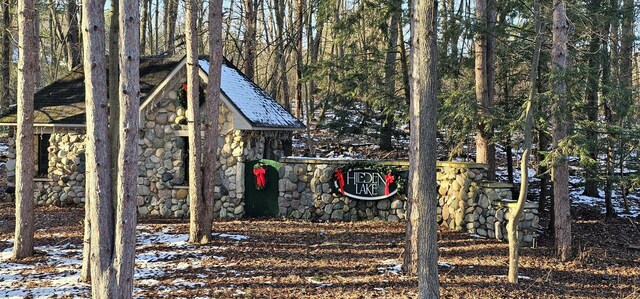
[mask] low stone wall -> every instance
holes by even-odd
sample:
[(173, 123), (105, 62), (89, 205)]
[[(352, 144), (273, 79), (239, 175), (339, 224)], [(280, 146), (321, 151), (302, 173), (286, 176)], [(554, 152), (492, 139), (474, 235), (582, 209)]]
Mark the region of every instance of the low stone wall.
[(398, 195), (390, 199), (371, 201), (355, 200), (333, 192), (330, 184), (333, 180), (333, 173), (336, 167), (347, 164), (345, 160), (286, 158), (281, 161), (279, 188), (279, 196), (278, 200), (280, 215), (288, 218), (314, 220), (339, 220), (354, 221), (362, 219), (373, 220), (397, 221), (404, 220), (406, 216), (406, 204), (405, 196)]
[[(281, 161), (278, 204), (280, 216), (293, 219), (350, 221), (363, 220), (379, 220), (396, 222), (406, 220), (406, 195), (398, 194), (390, 198), (376, 201), (351, 199), (336, 192), (331, 188), (334, 170), (339, 167), (356, 161), (351, 160), (293, 158), (286, 158)], [(486, 181), (486, 166), (482, 164), (453, 162), (437, 162), (438, 199), (437, 218), (439, 224), (453, 230), (464, 231), (484, 237), (506, 240), (505, 227), (512, 208), (511, 184)], [(536, 213), (537, 203), (527, 202), (525, 206), (524, 220), (519, 227), (520, 239), (529, 243), (536, 237), (539, 218)], [(398, 167), (400, 169), (408, 169), (408, 161), (381, 161), (380, 164)]]

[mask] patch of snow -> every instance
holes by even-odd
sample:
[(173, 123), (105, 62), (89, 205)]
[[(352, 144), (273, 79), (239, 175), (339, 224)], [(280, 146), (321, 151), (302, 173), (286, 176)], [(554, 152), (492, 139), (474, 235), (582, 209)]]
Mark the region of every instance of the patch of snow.
[[(619, 217), (628, 218), (635, 218), (640, 217), (640, 198), (632, 195), (628, 196), (629, 205), (628, 210), (624, 210), (622, 197), (619, 193), (615, 192), (612, 195), (612, 203), (614, 210)], [(583, 195), (584, 187), (576, 188), (570, 192), (570, 196), (574, 205), (584, 205), (586, 206), (599, 208), (604, 215), (606, 208), (604, 198), (604, 191), (599, 190), (599, 197), (592, 197)]]
[(316, 280), (311, 277), (307, 278), (307, 280), (313, 284), (314, 284), (318, 285), (318, 287), (326, 287), (334, 285), (331, 283), (324, 283)]
[[(78, 283), (82, 259), (82, 247), (71, 244), (49, 246), (40, 246), (35, 249), (46, 254), (42, 262), (30, 263), (25, 264), (9, 262), (12, 252), (13, 240), (0, 240), (0, 242), (9, 243), (9, 247), (0, 252), (0, 298), (26, 298), (76, 297), (83, 298), (90, 297), (90, 284)], [(143, 298), (147, 296), (144, 287), (156, 287), (160, 293), (170, 293), (177, 288), (161, 286), (160, 277), (180, 271), (203, 267), (203, 260), (211, 258), (221, 261), (225, 257), (213, 256), (204, 252), (204, 247), (196, 247), (186, 243), (188, 236), (179, 234), (170, 234), (171, 230), (166, 228), (158, 232), (154, 232), (152, 227), (141, 225), (137, 227), (137, 245), (134, 294), (136, 298)], [(172, 281), (172, 285), (189, 288), (199, 288), (205, 285), (201, 282), (193, 282), (180, 278)], [(242, 240), (249, 237), (238, 235), (226, 235), (229, 237)], [(218, 269), (227, 269), (230, 265), (219, 265)], [(197, 278), (204, 278), (201, 273)], [(179, 258), (180, 262), (176, 263)]]
[(385, 266), (378, 268), (378, 272), (382, 274), (389, 273), (393, 274), (398, 275), (401, 273), (402, 269), (402, 264), (400, 263), (396, 260), (384, 260), (380, 262)]
[[(531, 277), (528, 276), (518, 275), (518, 279), (527, 280), (531, 280)], [(507, 278), (507, 275), (493, 275), (493, 277), (502, 278)]]
[(249, 237), (244, 235), (232, 234), (214, 233), (213, 236), (217, 236), (223, 238), (227, 238), (232, 239), (238, 241), (249, 239)]
[[(3, 265), (0, 268), (0, 297), (5, 298), (23, 298), (27, 297), (34, 298), (69, 297), (90, 297), (90, 285), (78, 282), (81, 263), (81, 248), (77, 248), (70, 244), (63, 245), (49, 246), (39, 246), (34, 248), (35, 250), (45, 252), (48, 256), (41, 262), (26, 264), (10, 262), (6, 261), (11, 257), (11, 247), (4, 250), (0, 255), (0, 261)], [(46, 281), (46, 283), (33, 284), (34, 280), (41, 281)], [(8, 243), (14, 243), (10, 239)]]
[(449, 263), (445, 262), (438, 262), (438, 266), (442, 267), (446, 267), (449, 268), (453, 266)]
[(479, 235), (474, 233), (475, 234), (470, 234), (469, 237), (481, 239), (486, 239), (487, 237)]

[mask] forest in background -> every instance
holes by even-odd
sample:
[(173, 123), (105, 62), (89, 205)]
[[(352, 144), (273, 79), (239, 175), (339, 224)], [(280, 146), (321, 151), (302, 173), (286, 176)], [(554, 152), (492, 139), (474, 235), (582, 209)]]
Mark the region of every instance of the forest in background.
[[(319, 154), (325, 137), (340, 134), (353, 145), (371, 143), (378, 152), (394, 152), (393, 157), (405, 157), (408, 138), (410, 3), (400, 0), (228, 0), (223, 3), (223, 50), (226, 57), (307, 125), (308, 131), (298, 136), (308, 155)], [(532, 163), (541, 182), (543, 203), (549, 180), (549, 166), (553, 156), (550, 117), (554, 94), (551, 83), (555, 75), (567, 79), (566, 121), (568, 138), (559, 147), (580, 166), (579, 175), (585, 178), (585, 195), (598, 197), (602, 188), (609, 204), (614, 188), (624, 196), (640, 186), (638, 174), (638, 66), (635, 48), (637, 7), (632, 0), (590, 0), (567, 3), (569, 53), (566, 74), (553, 74), (551, 66), (552, 3), (542, 0), (542, 45), (538, 73)], [(486, 162), (495, 169), (495, 156), (504, 157), (508, 167), (508, 180), (512, 181), (512, 166), (522, 152), (524, 108), (529, 90), (531, 60), (536, 34), (532, 1), (442, 0), (438, 9), (438, 134), (440, 159)], [(81, 61), (80, 4), (73, 0), (37, 1), (40, 68), (37, 86), (42, 87), (62, 76)], [(140, 42), (142, 55), (185, 54), (185, 4), (181, 1), (142, 0), (140, 10)], [(14, 103), (17, 67), (17, 12), (15, 0), (2, 0), (0, 19), (0, 110)], [(197, 1), (198, 52), (208, 52), (207, 1)]]

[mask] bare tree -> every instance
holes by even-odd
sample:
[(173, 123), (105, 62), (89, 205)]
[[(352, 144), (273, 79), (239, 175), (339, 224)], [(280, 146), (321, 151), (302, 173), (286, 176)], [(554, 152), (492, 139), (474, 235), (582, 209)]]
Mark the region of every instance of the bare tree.
[(196, 243), (201, 241), (207, 243), (210, 236), (200, 236), (201, 230), (199, 226), (201, 223), (199, 209), (204, 208), (204, 202), (202, 196), (202, 189), (201, 146), (202, 142), (200, 126), (199, 79), (198, 73), (199, 69), (198, 55), (197, 51), (198, 39), (196, 28), (196, 0), (185, 0), (186, 6), (185, 30), (186, 36), (187, 62), (186, 60), (187, 76), (187, 89), (186, 93), (187, 103), (187, 108), (189, 145), (189, 185), (190, 207), (190, 229), (189, 242)]
[(250, 80), (254, 79), (255, 66), (256, 50), (256, 33), (257, 13), (255, 12), (257, 4), (257, 0), (245, 0), (245, 15), (244, 19), (245, 21), (244, 44), (244, 73)]
[(109, 15), (110, 20), (108, 40), (109, 44), (108, 79), (108, 91), (110, 112), (109, 119), (109, 140), (111, 144), (111, 155), (112, 159), (111, 166), (111, 179), (114, 183), (112, 186), (112, 194), (116, 194), (116, 187), (115, 183), (118, 178), (116, 159), (119, 149), (119, 138), (117, 137), (120, 131), (119, 124), (119, 112), (120, 108), (119, 89), (119, 50), (119, 0), (111, 0)]
[[(385, 73), (384, 77), (385, 85), (385, 89), (389, 98), (395, 98), (396, 81), (395, 80), (397, 48), (398, 41), (399, 21), (402, 11), (401, 5), (402, 1), (393, 0), (389, 3), (390, 7), (390, 15), (389, 28), (387, 36), (387, 51), (385, 61)], [(393, 112), (387, 111), (383, 111), (383, 120), (381, 124), (379, 144), (381, 150), (389, 150), (393, 149), (392, 138), (395, 123)]]
[(18, 59), (17, 100), (17, 124), (16, 147), (17, 156), (16, 161), (16, 215), (14, 244), (12, 256), (16, 259), (22, 259), (33, 255), (34, 216), (34, 169), (33, 165), (34, 157), (34, 96), (37, 73), (38, 55), (38, 39), (36, 33), (36, 21), (35, 0), (18, 0), (18, 46), (19, 50)]
[(104, 31), (104, 0), (88, 0), (83, 3), (83, 17), (85, 84), (87, 107), (87, 170), (89, 209), (91, 229), (91, 277), (93, 298), (131, 298), (133, 289), (133, 271), (135, 255), (137, 148), (139, 121), (139, 22), (138, 4), (136, 0), (124, 0), (119, 3), (120, 41), (121, 50), (120, 63), (120, 82), (119, 87), (122, 104), (119, 110), (122, 130), (119, 134), (121, 147), (118, 153), (118, 172), (122, 174), (116, 183), (118, 199), (114, 202), (112, 198), (110, 143), (107, 128), (109, 114), (107, 102), (106, 69)]
[(436, 135), (437, 103), (436, 99), (437, 83), (437, 48), (436, 44), (437, 36), (437, 4), (435, 0), (414, 0), (412, 22), (412, 71), (410, 115), (411, 119), (410, 177), (409, 194), (415, 204), (411, 222), (415, 224), (415, 211), (418, 215), (417, 229), (418, 233), (418, 284), (419, 298), (439, 298), (439, 293), (437, 263), (438, 259), (436, 209), (437, 208), (436, 171), (437, 148)]
[(78, 7), (75, 0), (68, 0), (66, 8), (66, 17), (68, 25), (68, 32), (66, 36), (67, 59), (67, 63), (69, 70), (80, 64), (81, 57), (80, 56), (79, 33), (78, 24), (78, 20), (77, 16), (78, 12)]
[(411, 121), (409, 186), (408, 199), (410, 206), (410, 218), (408, 222), (405, 253), (405, 269), (410, 273), (418, 273), (418, 282), (419, 298), (438, 298), (439, 294), (437, 260), (438, 260), (436, 211), (437, 203), (436, 178), (436, 101), (437, 79), (436, 21), (437, 5), (435, 0), (414, 0), (412, 8), (411, 41), (413, 46), (411, 55), (412, 59), (411, 95), (410, 114)]
[[(297, 27), (296, 36), (296, 89), (295, 100), (296, 106), (294, 115), (299, 119), (302, 118), (302, 114), (303, 108), (302, 109), (303, 101), (302, 95), (303, 87), (303, 82), (302, 84), (303, 76), (303, 31), (305, 24), (304, 20), (305, 14), (304, 15), (305, 0), (297, 0), (297, 19), (296, 23)], [(317, 24), (316, 30), (318, 35), (322, 33), (322, 24)], [(313, 47), (310, 44), (309, 47)]]
[(165, 15), (164, 13), (165, 20), (164, 24), (165, 42), (165, 51), (172, 53), (175, 49), (175, 40), (176, 24), (178, 13), (178, 0), (164, 0), (165, 10)]
[(567, 110), (566, 99), (567, 95), (566, 72), (568, 53), (567, 46), (568, 42), (567, 33), (566, 6), (564, 0), (553, 0), (553, 36), (551, 57), (552, 61), (553, 81), (554, 102), (552, 106), (552, 148), (554, 152), (552, 162), (552, 177), (554, 189), (554, 224), (556, 253), (561, 260), (565, 261), (571, 258), (571, 226), (568, 166), (564, 146), (566, 139), (566, 124)]
[[(85, 243), (84, 254), (86, 254), (88, 244), (90, 252), (90, 267), (92, 286), (92, 297), (97, 298), (108, 298), (114, 295), (113, 288), (114, 274), (111, 268), (111, 258), (113, 251), (113, 205), (111, 195), (111, 183), (109, 167), (111, 158), (109, 152), (109, 144), (106, 127), (108, 122), (107, 89), (105, 84), (106, 78), (104, 6), (105, 0), (84, 0), (82, 7), (82, 18), (84, 58), (85, 88), (85, 98), (87, 110), (87, 147), (86, 160), (87, 190), (85, 215), (85, 235), (87, 231), (87, 226), (90, 222), (90, 244)], [(83, 267), (83, 272), (88, 269)]]
[(133, 290), (133, 279), (135, 258), (137, 203), (137, 185), (138, 167), (137, 167), (139, 132), (140, 81), (139, 70), (140, 51), (139, 42), (139, 25), (140, 21), (139, 0), (120, 0), (119, 7), (119, 86), (120, 108), (119, 123), (120, 130), (118, 162), (117, 203), (115, 214), (115, 251), (114, 260), (118, 290), (118, 298), (131, 298)]
[(534, 42), (534, 48), (530, 73), (530, 84), (529, 97), (526, 104), (524, 130), (524, 150), (521, 161), (521, 175), (522, 175), (518, 200), (514, 212), (511, 213), (511, 218), (507, 224), (507, 228), (509, 247), (509, 265), (508, 280), (512, 283), (518, 283), (519, 242), (517, 232), (518, 225), (520, 224), (523, 213), (524, 205), (526, 201), (528, 190), (528, 164), (532, 146), (533, 116), (533, 107), (536, 107), (534, 102), (536, 98), (538, 69), (541, 45), (542, 45), (541, 24), (541, 11), (539, 0), (534, 0), (534, 7), (536, 36)]
[[(206, 98), (204, 109), (204, 131), (203, 154), (203, 169), (204, 173), (211, 174), (216, 171), (218, 140), (218, 123), (220, 91), (221, 67), (223, 57), (222, 52), (222, 0), (212, 0), (209, 7), (209, 30), (210, 34), (209, 41), (209, 73)], [(212, 229), (213, 207), (213, 196), (216, 183), (213, 175), (203, 177), (203, 204), (197, 211), (199, 214), (199, 231), (195, 241), (202, 243), (208, 242)]]

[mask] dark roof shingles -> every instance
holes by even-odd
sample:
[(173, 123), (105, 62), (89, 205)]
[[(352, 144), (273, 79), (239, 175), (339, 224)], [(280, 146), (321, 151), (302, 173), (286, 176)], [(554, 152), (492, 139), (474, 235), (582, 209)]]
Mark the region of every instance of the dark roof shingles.
[[(82, 66), (78, 66), (60, 79), (41, 89), (34, 96), (34, 123), (39, 124), (68, 124), (72, 125), (85, 124), (86, 120), (85, 115), (85, 104), (84, 75)], [(146, 97), (177, 65), (181, 61), (180, 57), (143, 57), (140, 61), (140, 87), (141, 95), (140, 100), (143, 101)], [(17, 123), (16, 107), (15, 106), (10, 109), (2, 116), (0, 116), (0, 123)]]

